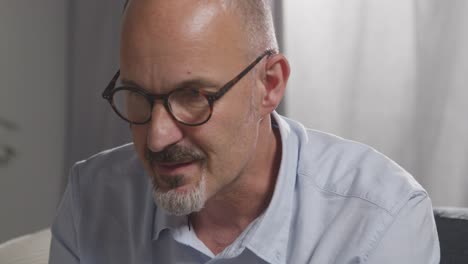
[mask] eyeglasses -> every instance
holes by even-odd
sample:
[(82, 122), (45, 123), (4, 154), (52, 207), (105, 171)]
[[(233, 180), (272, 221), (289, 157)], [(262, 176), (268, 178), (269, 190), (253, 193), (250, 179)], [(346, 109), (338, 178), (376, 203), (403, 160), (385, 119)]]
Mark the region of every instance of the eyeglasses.
[(198, 88), (179, 88), (165, 94), (151, 94), (140, 88), (126, 85), (125, 86), (115, 87), (116, 82), (120, 74), (120, 70), (116, 73), (102, 94), (103, 98), (107, 100), (117, 115), (126, 121), (132, 124), (140, 125), (148, 123), (151, 119), (153, 108), (156, 100), (162, 100), (164, 106), (174, 119), (185, 125), (192, 126), (198, 126), (207, 122), (210, 118), (212, 114), (214, 102), (218, 100), (225, 94), (240, 80), (249, 72), (266, 56), (270, 56), (276, 53), (272, 50), (267, 50), (257, 58), (234, 78), (223, 86), (215, 93), (204, 91)]

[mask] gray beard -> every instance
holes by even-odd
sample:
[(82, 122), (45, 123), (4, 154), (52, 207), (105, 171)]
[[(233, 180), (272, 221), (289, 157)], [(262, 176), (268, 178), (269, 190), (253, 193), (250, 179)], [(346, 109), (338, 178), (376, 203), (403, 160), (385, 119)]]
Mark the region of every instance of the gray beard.
[(161, 207), (170, 214), (179, 216), (188, 215), (194, 212), (198, 212), (203, 208), (206, 201), (206, 186), (205, 173), (203, 173), (200, 181), (196, 187), (186, 193), (178, 193), (174, 190), (170, 190), (166, 192), (162, 192), (158, 190), (157, 186), (154, 186), (153, 197), (156, 204)]

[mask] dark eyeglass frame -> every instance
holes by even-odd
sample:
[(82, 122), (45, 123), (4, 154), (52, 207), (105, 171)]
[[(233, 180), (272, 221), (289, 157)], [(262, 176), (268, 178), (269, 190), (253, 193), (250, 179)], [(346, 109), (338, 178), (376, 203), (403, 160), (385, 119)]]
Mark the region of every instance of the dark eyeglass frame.
[(150, 104), (150, 109), (153, 109), (156, 100), (162, 100), (165, 108), (176, 121), (187, 126), (198, 126), (204, 124), (210, 119), (212, 115), (214, 102), (218, 100), (223, 96), (238, 82), (248, 73), (266, 56), (270, 56), (276, 53), (274, 50), (267, 50), (258, 57), (235, 77), (224, 85), (215, 93), (210, 93), (200, 90), (197, 91), (208, 100), (210, 109), (210, 113), (204, 121), (195, 124), (187, 123), (177, 118), (172, 111), (169, 101), (169, 97), (175, 92), (185, 88), (179, 88), (165, 94), (151, 94), (140, 88), (131, 86), (126, 86), (114, 87), (120, 75), (120, 70), (118, 70), (102, 93), (102, 97), (108, 101), (116, 114), (124, 120), (131, 124), (140, 125), (148, 123), (152, 117), (151, 113), (148, 119), (142, 122), (134, 122), (124, 117), (117, 109), (113, 101), (113, 96), (117, 91), (124, 90), (135, 92), (143, 96)]

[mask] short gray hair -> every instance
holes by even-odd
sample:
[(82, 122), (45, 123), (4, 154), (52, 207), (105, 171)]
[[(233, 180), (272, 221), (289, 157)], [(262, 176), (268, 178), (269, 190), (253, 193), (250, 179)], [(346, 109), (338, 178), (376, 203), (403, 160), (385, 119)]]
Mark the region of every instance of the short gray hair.
[(231, 8), (237, 12), (247, 32), (250, 50), (255, 53), (260, 53), (266, 50), (271, 49), (277, 51), (278, 47), (274, 26), (272, 14), (271, 0), (223, 0), (228, 8)]
[[(249, 51), (257, 54), (269, 49), (278, 51), (278, 44), (275, 32), (272, 14), (271, 0), (221, 0), (226, 7), (235, 11), (239, 15), (246, 30), (249, 43)], [(125, 10), (130, 0), (126, 0), (124, 4), (124, 10)]]

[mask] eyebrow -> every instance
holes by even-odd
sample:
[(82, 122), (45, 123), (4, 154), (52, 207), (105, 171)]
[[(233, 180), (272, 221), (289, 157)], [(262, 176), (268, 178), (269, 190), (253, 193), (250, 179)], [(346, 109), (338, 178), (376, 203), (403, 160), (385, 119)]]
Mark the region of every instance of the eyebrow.
[[(194, 79), (191, 79), (180, 82), (181, 83), (176, 84), (172, 90), (191, 88), (197, 88), (195, 89), (206, 88), (219, 88), (224, 84), (220, 84), (213, 80), (211, 80), (204, 78), (198, 78)], [(139, 88), (139, 89), (148, 90), (143, 87), (143, 86), (132, 80), (130, 80), (122, 79), (121, 82), (123, 85), (127, 85)]]

